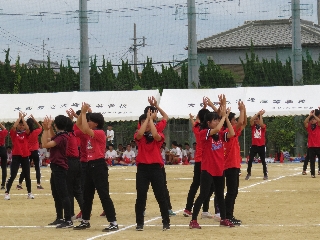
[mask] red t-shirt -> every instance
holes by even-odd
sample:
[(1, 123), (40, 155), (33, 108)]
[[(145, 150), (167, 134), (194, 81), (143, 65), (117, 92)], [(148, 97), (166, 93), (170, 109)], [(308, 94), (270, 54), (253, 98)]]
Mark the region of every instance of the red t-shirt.
[(80, 161), (83, 162), (88, 162), (88, 156), (87, 149), (88, 141), (90, 138), (90, 136), (86, 134), (85, 134), (80, 130), (73, 131), (78, 138), (79, 136), (80, 142)]
[(260, 127), (258, 131), (258, 129), (256, 129), (256, 125), (252, 125), (254, 126), (251, 126), (252, 138), (252, 145), (260, 146), (264, 146), (265, 144), (265, 138), (266, 128), (266, 124), (264, 128)]
[[(234, 126), (233, 125), (233, 130), (234, 128), (235, 135), (227, 140), (228, 141), (224, 143), (224, 150), (225, 156), (224, 154), (225, 162), (225, 169), (234, 168), (239, 168), (241, 167), (240, 164), (242, 160), (240, 154), (240, 147), (239, 143), (238, 138), (241, 134), (241, 128), (237, 130), (235, 129), (238, 127)], [(229, 130), (226, 131), (229, 132)]]
[(308, 133), (308, 147), (320, 147), (320, 127), (317, 123), (314, 130), (311, 129), (311, 123), (308, 123), (308, 127), (306, 129)]
[(160, 141), (153, 140), (152, 142), (148, 143), (147, 142), (146, 138), (144, 135), (139, 141), (136, 137), (138, 133), (134, 133), (134, 138), (137, 144), (139, 153), (136, 157), (136, 165), (141, 164), (139, 163), (148, 164), (153, 164), (157, 163), (161, 165), (163, 168), (164, 163), (162, 159), (160, 148), (161, 147), (163, 143), (165, 138), (163, 133), (159, 132), (158, 133), (161, 137)]
[(36, 128), (38, 129), (35, 129), (31, 132), (29, 133), (28, 138), (28, 145), (29, 151), (31, 151), (38, 150), (39, 148), (39, 143), (38, 138), (39, 134), (43, 131), (42, 130), (41, 128)]
[(0, 146), (4, 146), (5, 144), (5, 139), (8, 133), (8, 130), (6, 129), (1, 129), (0, 132)]
[(199, 123), (195, 123), (192, 129), (193, 132), (196, 140), (197, 146), (196, 144), (195, 154), (195, 158), (194, 156), (195, 162), (201, 162), (202, 158), (202, 151), (203, 153), (202, 146), (202, 142), (200, 138), (200, 125)]
[[(73, 125), (73, 130), (74, 132), (79, 130), (80, 132), (80, 130), (76, 124)], [(76, 137), (78, 146), (82, 145), (81, 144), (80, 136), (79, 138), (77, 134), (76, 136), (78, 137)]]
[(71, 132), (68, 134), (69, 136), (67, 144), (66, 155), (68, 157), (78, 158), (79, 157), (79, 153), (77, 141), (77, 138), (74, 132)]
[(205, 129), (200, 131), (200, 138), (202, 142), (203, 150), (203, 154), (201, 164), (201, 170), (205, 170), (206, 171), (212, 176), (223, 176), (225, 162), (224, 157), (224, 151), (223, 142), (227, 141), (226, 136), (226, 131), (221, 130), (218, 134), (219, 138), (216, 142), (209, 134), (211, 129)]
[(18, 155), (24, 157), (28, 157), (30, 154), (30, 152), (28, 148), (28, 136), (26, 132), (18, 132), (14, 129), (15, 130), (11, 129), (10, 132), (10, 136), (12, 140), (13, 147), (12, 151), (12, 155)]
[(93, 160), (100, 159), (105, 157), (106, 138), (104, 131), (102, 130), (93, 130), (94, 134), (94, 137), (90, 137), (89, 135), (89, 139), (87, 143), (87, 157), (88, 161)]
[(68, 169), (67, 159), (66, 152), (67, 144), (69, 136), (68, 136), (67, 132), (61, 132), (63, 133), (59, 133), (52, 138), (51, 140), (55, 142), (56, 144), (57, 145), (51, 148), (50, 149), (50, 159), (51, 163), (58, 165), (61, 167), (65, 168), (63, 169)]

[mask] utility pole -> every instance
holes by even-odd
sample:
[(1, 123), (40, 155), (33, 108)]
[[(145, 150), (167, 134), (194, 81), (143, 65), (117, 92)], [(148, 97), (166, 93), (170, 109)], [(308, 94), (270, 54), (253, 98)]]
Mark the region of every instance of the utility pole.
[(300, 0), (292, 0), (291, 4), (292, 12), (292, 56), (293, 58), (292, 65), (293, 85), (302, 85), (303, 83), (302, 62), (302, 55), (301, 38), (301, 34), (300, 13)]
[(79, 0), (79, 14), (80, 36), (80, 91), (90, 91), (90, 83), (89, 64), (89, 56), (88, 35), (88, 27), (87, 6), (87, 0)]
[[(134, 22), (134, 35), (133, 39), (130, 39), (134, 41), (132, 48), (133, 49), (134, 57), (134, 71), (135, 79), (137, 79), (136, 72), (137, 74), (137, 64), (138, 60), (137, 55), (137, 47), (140, 46), (145, 47), (146, 43), (145, 45), (145, 40), (146, 38), (144, 36), (141, 38), (137, 38), (136, 33), (136, 25)], [(142, 44), (137, 44), (137, 40), (140, 39), (144, 40)]]
[[(300, 14), (300, 0), (292, 0), (291, 4), (292, 14), (292, 68), (293, 82), (293, 86), (299, 85), (303, 85), (302, 59), (301, 33)], [(295, 141), (295, 147), (296, 145), (295, 154), (296, 156), (303, 155), (304, 153), (304, 148), (303, 135), (298, 131), (296, 132)], [(300, 123), (301, 121), (302, 123), (302, 117), (300, 116), (295, 116), (295, 121)]]
[(196, 24), (196, 15), (195, 0), (187, 0), (188, 12), (188, 87), (189, 89), (198, 88), (199, 80), (198, 68), (197, 57), (197, 45)]
[(318, 23), (316, 24), (320, 25), (320, 0), (317, 0), (317, 15)]

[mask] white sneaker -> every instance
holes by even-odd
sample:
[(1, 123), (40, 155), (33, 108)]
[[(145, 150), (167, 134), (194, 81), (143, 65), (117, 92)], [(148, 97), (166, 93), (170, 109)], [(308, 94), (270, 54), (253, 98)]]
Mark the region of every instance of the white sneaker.
[(34, 199), (34, 195), (32, 193), (28, 193), (28, 195), (27, 199)]
[(202, 212), (201, 217), (202, 218), (207, 218), (212, 219), (214, 216), (209, 212)]
[(6, 193), (4, 199), (6, 200), (10, 200), (10, 194)]
[(214, 218), (215, 221), (220, 222), (221, 219), (220, 214), (221, 213), (216, 213), (218, 214), (215, 214), (213, 218)]

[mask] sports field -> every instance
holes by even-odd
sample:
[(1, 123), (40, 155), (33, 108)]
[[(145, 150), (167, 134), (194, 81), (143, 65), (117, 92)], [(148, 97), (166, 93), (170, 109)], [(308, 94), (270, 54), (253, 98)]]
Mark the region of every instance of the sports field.
[[(102, 207), (97, 194), (95, 196), (91, 220), (91, 228), (80, 231), (75, 231), (71, 229), (56, 229), (47, 225), (55, 219), (55, 212), (49, 184), (50, 168), (41, 168), (44, 190), (36, 190), (34, 168), (31, 175), (33, 191), (35, 199), (27, 199), (27, 192), (24, 184), (23, 190), (15, 190), (16, 181), (11, 191), (11, 200), (5, 202), (3, 190), (0, 197), (0, 239), (140, 239), (246, 239), (318, 239), (320, 228), (319, 202), (320, 196), (320, 175), (313, 179), (309, 175), (301, 176), (302, 164), (298, 163), (287, 163), (281, 164), (273, 163), (268, 165), (269, 180), (263, 180), (262, 164), (254, 164), (252, 170), (252, 176), (249, 181), (245, 181), (246, 164), (242, 164), (242, 174), (240, 178), (239, 194), (235, 206), (235, 217), (241, 219), (243, 223), (240, 227), (231, 228), (219, 227), (218, 223), (210, 219), (197, 219), (203, 229), (188, 229), (190, 218), (183, 217), (182, 212), (185, 206), (187, 193), (193, 176), (193, 166), (166, 166), (167, 178), (173, 209), (178, 215), (171, 218), (171, 231), (162, 231), (162, 224), (158, 205), (153, 195), (153, 190), (149, 189), (144, 231), (140, 232), (135, 231), (135, 216), (134, 207), (136, 195), (135, 184), (136, 167), (111, 167), (109, 171), (110, 191), (116, 210), (118, 223), (120, 228), (118, 232), (105, 233), (101, 231), (108, 223), (106, 219), (99, 216), (102, 211)], [(213, 201), (211, 201), (209, 209), (213, 212)], [(79, 209), (75, 203), (77, 213)]]

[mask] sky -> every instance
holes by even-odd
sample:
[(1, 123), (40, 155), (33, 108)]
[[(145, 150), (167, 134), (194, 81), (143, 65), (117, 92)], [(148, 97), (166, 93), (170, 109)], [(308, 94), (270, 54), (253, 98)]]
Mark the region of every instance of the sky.
[[(133, 26), (136, 22), (138, 43), (142, 45), (142, 37), (146, 38), (146, 46), (138, 46), (138, 62), (142, 63), (146, 61), (147, 57), (152, 58), (153, 62), (172, 62), (176, 63), (187, 58), (187, 52), (185, 48), (188, 44), (187, 14), (187, 0), (119, 0), (115, 1), (97, 0), (89, 0), (88, 4), (89, 24), (89, 56), (97, 56), (98, 66), (102, 61), (103, 57), (113, 64), (121, 64), (122, 60), (132, 63), (133, 59), (132, 45), (133, 41)], [(5, 60), (5, 50), (10, 49), (10, 59), (13, 64), (20, 55), (20, 62), (25, 63), (32, 59), (40, 60), (47, 59), (47, 55), (50, 54), (50, 60), (65, 64), (68, 58), (75, 67), (79, 58), (80, 35), (77, 10), (79, 9), (79, 0), (73, 0), (1, 0), (0, 9), (0, 62)], [(248, 20), (277, 19), (288, 19), (291, 15), (289, 10), (291, 3), (287, 0), (214, 0), (208, 1), (196, 0), (197, 22), (197, 41), (241, 25)], [(301, 18), (317, 23), (316, 6), (317, 0), (303, 0)]]

